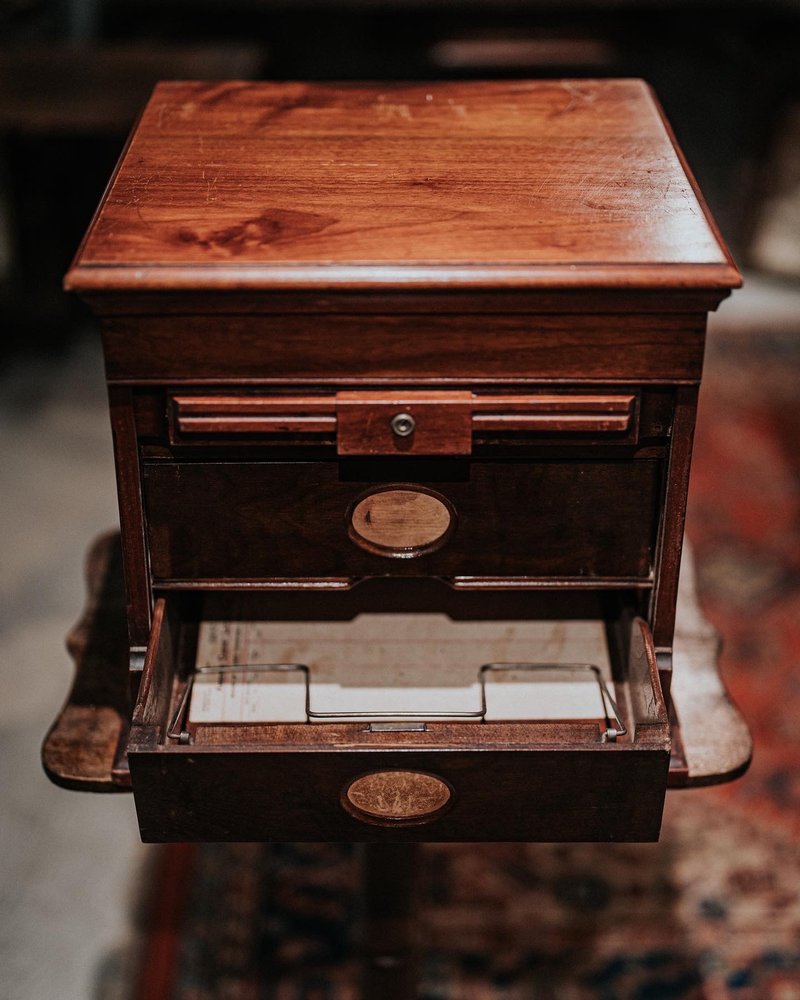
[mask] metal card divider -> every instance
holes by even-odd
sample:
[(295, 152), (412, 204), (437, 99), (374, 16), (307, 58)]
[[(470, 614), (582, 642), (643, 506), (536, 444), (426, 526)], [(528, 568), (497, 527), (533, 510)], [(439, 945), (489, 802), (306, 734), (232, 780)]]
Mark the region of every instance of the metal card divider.
[[(602, 735), (602, 742), (615, 742), (618, 736), (626, 735), (627, 730), (622, 721), (619, 709), (599, 668), (595, 664), (581, 663), (555, 663), (497, 662), (482, 665), (478, 672), (480, 687), (480, 707), (474, 711), (437, 712), (423, 711), (318, 712), (311, 707), (310, 669), (306, 664), (286, 663), (247, 664), (198, 667), (185, 681), (178, 703), (166, 731), (167, 738), (183, 745), (191, 744), (191, 735), (186, 726), (189, 705), (196, 675), (203, 675), (241, 673), (245, 672), (284, 673), (296, 672), (304, 675), (306, 722), (313, 723), (348, 720), (357, 721), (416, 720), (459, 721), (468, 720), (484, 722), (487, 712), (486, 689), (486, 675), (491, 672), (530, 671), (592, 672), (597, 683), (605, 717), (606, 728)], [(238, 725), (257, 724), (242, 722)]]

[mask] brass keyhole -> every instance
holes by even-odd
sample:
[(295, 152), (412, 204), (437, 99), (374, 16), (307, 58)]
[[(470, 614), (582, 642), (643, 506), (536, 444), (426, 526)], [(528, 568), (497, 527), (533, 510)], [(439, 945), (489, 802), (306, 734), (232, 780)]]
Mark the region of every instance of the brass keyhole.
[(408, 413), (403, 412), (395, 415), (392, 419), (390, 423), (391, 428), (394, 434), (399, 437), (408, 437), (414, 432), (415, 426), (415, 421), (412, 415)]

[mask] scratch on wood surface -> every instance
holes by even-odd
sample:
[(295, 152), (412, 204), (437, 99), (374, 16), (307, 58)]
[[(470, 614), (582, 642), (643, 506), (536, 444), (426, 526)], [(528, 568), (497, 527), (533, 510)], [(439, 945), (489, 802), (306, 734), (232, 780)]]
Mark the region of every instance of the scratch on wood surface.
[(144, 174), (134, 182), (120, 189), (126, 193), (121, 202), (125, 207), (133, 209), (139, 221), (145, 223), (146, 221), (142, 213), (142, 205), (147, 199), (151, 185), (158, 187), (161, 176), (158, 172)]
[(468, 116), (468, 108), (463, 104), (455, 103), (452, 98), (447, 101), (448, 106), (457, 117), (465, 120)]
[(581, 87), (577, 84), (571, 81), (559, 81), (557, 85), (560, 89), (564, 91), (568, 98), (568, 102), (565, 107), (559, 109), (552, 113), (549, 117), (553, 118), (568, 114), (579, 104), (593, 104), (597, 98), (597, 94)]
[(207, 179), (205, 175), (205, 170), (203, 170), (203, 178), (206, 182), (206, 203), (210, 203), (217, 200), (217, 193), (215, 188), (218, 179), (218, 175), (215, 175), (212, 179)]
[(398, 119), (407, 121), (411, 121), (413, 117), (410, 106), (405, 103), (387, 103), (381, 94), (373, 106), (376, 112), (377, 116), (383, 120), (391, 120)]
[[(212, 178), (207, 177), (206, 166), (201, 166), (201, 179), (204, 183), (206, 187), (205, 200), (207, 204), (216, 200), (217, 194), (215, 187), (218, 180), (219, 174), (216, 172)], [(198, 133), (197, 137), (198, 150), (200, 157), (204, 157), (205, 153), (205, 142), (202, 134)]]

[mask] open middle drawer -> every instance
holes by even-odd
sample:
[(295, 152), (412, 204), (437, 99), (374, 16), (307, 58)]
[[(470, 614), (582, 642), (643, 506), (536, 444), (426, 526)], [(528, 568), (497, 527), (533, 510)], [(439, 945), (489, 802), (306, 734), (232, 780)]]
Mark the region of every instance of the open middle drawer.
[(555, 595), (507, 594), (492, 602), (487, 594), (459, 594), (431, 581), (417, 581), (417, 588), (386, 580), (345, 592), (242, 595), (173, 593), (158, 601), (131, 733), (129, 761), (143, 840), (656, 840), (660, 826), (670, 753), (669, 727), (649, 630), (644, 621), (625, 610), (602, 611), (588, 594), (578, 617), (564, 618)]

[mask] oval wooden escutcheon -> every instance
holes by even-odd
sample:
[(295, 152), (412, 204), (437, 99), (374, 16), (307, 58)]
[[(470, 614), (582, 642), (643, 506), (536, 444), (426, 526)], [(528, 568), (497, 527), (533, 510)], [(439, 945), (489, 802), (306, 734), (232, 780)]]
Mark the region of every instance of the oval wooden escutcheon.
[(421, 772), (404, 770), (376, 771), (356, 779), (346, 789), (344, 795), (345, 806), (358, 818), (374, 822), (396, 823), (425, 821), (436, 817), (451, 799), (451, 789), (445, 781), (433, 775)]
[(371, 493), (357, 502), (350, 516), (350, 536), (358, 544), (382, 556), (410, 557), (430, 550), (444, 541), (454, 525), (454, 513), (447, 500), (432, 492), (412, 487), (400, 487), (379, 490)]

